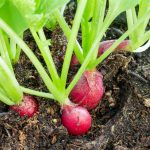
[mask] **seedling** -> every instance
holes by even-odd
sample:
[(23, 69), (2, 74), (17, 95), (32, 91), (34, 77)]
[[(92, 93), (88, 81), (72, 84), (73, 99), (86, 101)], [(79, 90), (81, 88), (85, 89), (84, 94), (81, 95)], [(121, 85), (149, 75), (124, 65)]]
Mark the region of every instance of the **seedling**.
[(147, 31), (147, 27), (149, 22), (150, 16), (150, 1), (148, 0), (140, 0), (138, 7), (139, 7), (137, 12), (134, 6), (133, 8), (132, 8), (126, 11), (127, 21), (128, 25), (128, 29), (130, 29), (134, 27), (137, 23), (138, 21), (144, 17), (145, 19), (139, 26), (139, 27), (132, 32), (129, 36), (131, 48), (130, 51), (133, 52), (142, 52), (148, 49), (149, 46), (150, 48), (150, 30)]
[[(80, 24), (83, 12), (86, 4), (86, 0), (81, 0), (79, 3), (75, 17), (73, 26), (69, 42), (68, 41), (67, 51), (66, 53), (62, 71), (61, 76), (58, 75), (56, 68), (54, 63), (49, 49), (49, 44), (50, 46), (49, 40), (47, 40), (44, 33), (43, 28), (47, 20), (53, 9), (57, 9), (61, 4), (64, 4), (68, 1), (62, 0), (64, 1), (56, 1), (56, 0), (52, 2), (51, 0), (47, 1), (37, 1), (27, 1), (23, 0), (25, 1), (13, 1), (13, 3), (9, 1), (9, 5), (12, 5), (13, 9), (15, 13), (21, 14), (21, 20), (19, 20), (24, 28), (20, 28), (19, 32), (21, 32), (25, 30), (23, 29), (29, 28), (39, 48), (47, 66), (49, 73), (46, 72), (45, 69), (39, 61), (32, 51), (27, 45), (20, 37), (18, 33), (18, 28), (17, 31), (14, 27), (14, 25), (18, 23), (18, 19), (14, 18), (13, 19), (14, 24), (7, 22), (4, 17), (0, 19), (0, 27), (8, 36), (14, 40), (17, 44), (25, 53), (34, 65), (44, 82), (48, 89), (52, 94), (44, 93), (31, 90), (23, 88), (24, 92), (34, 95), (37, 95), (45, 97), (45, 96), (58, 101), (62, 107), (63, 112), (68, 112), (67, 114), (69, 114), (68, 109), (69, 106), (70, 108), (70, 103), (71, 103), (68, 97), (69, 93), (66, 92), (66, 85), (69, 66), (74, 45)], [(87, 110), (79, 107), (74, 104), (71, 104), (72, 111), (71, 112), (74, 110), (80, 112), (75, 118), (82, 119), (83, 115), (82, 110), (90, 119), (90, 116)], [(88, 131), (91, 125), (91, 121), (89, 118), (89, 124), (87, 128), (83, 121), (79, 121), (80, 123), (81, 124), (76, 124), (76, 127), (78, 131), (79, 131), (81, 126), (84, 130), (77, 133), (79, 134), (83, 134)], [(26, 10), (27, 6), (29, 8), (27, 12)], [(6, 3), (2, 5), (8, 4), (8, 3)], [(86, 127), (84, 128), (83, 127), (84, 125)]]
[[(77, 103), (82, 106), (86, 106), (88, 109), (93, 108), (92, 101), (96, 102), (95, 106), (98, 104), (97, 99), (101, 100), (104, 89), (102, 82), (102, 78), (103, 77), (99, 76), (100, 83), (97, 82), (98, 78), (95, 77), (96, 71), (96, 66), (102, 62), (109, 54), (115, 50), (131, 50), (132, 52), (133, 46), (133, 40), (124, 40), (130, 35), (137, 31), (135, 30), (141, 30), (138, 27), (148, 21), (150, 17), (150, 11), (148, 6), (146, 6), (146, 2), (136, 0), (132, 1), (126, 0), (120, 0), (116, 2), (115, 0), (109, 0), (108, 12), (106, 14), (106, 0), (96, 0), (92, 1), (87, 1), (86, 7), (83, 16), (81, 24), (82, 40), (82, 47), (76, 40), (76, 44), (74, 48), (74, 52), (77, 57), (73, 56), (72, 62), (72, 66), (80, 62), (81, 66), (74, 78), (68, 87), (67, 91), (70, 95), (72, 101)], [(135, 24), (126, 31), (119, 39), (107, 41), (102, 41), (103, 36), (115, 18), (121, 13), (129, 10), (134, 8), (138, 4), (142, 6), (144, 2), (145, 4), (142, 9), (146, 7), (146, 12), (142, 14), (142, 17), (139, 17)], [(60, 26), (68, 39), (70, 36), (70, 29), (58, 10), (55, 14)], [(145, 40), (139, 41), (141, 42), (137, 47), (141, 46), (146, 40), (150, 38), (148, 35), (149, 31), (145, 35)], [(102, 92), (96, 90), (94, 86), (99, 86)], [(80, 81), (74, 86), (78, 79)], [(88, 76), (84, 75), (88, 72)], [(91, 86), (90, 82), (92, 82), (93, 86)], [(141, 31), (143, 31), (144, 26), (145, 28), (145, 24)], [(82, 74), (82, 77), (79, 79)], [(94, 88), (95, 90), (91, 90)], [(91, 92), (92, 91), (92, 95)]]
[[(34, 97), (25, 95), (24, 93), (32, 94), (33, 95), (40, 96), (44, 97), (53, 98), (52, 94), (37, 91), (26, 88), (20, 86), (15, 77), (12, 64), (17, 62), (19, 58), (20, 52), (20, 48), (16, 43), (13, 37), (8, 36), (5, 32), (5, 30), (0, 30), (0, 83), (0, 100), (6, 104), (11, 105), (10, 109), (15, 111), (19, 113), (21, 117), (22, 116), (27, 115), (25, 116), (31, 117), (37, 112), (38, 108), (38, 104), (35, 98)], [(22, 41), (22, 36), (25, 30), (26, 30), (31, 23), (33, 27), (37, 28), (38, 24), (34, 24), (34, 22), (32, 22), (36, 17), (40, 17), (42, 15), (34, 15), (33, 20), (30, 19), (31, 15), (33, 12), (33, 7), (35, 6), (35, 2), (31, 1), (19, 1), (16, 0), (12, 1), (1, 1), (0, 4), (0, 18), (4, 20), (5, 24), (7, 23)], [(47, 5), (45, 2), (41, 3), (40, 0), (37, 4), (38, 9), (42, 9), (41, 5)], [(43, 20), (45, 21), (45, 16), (43, 16)], [(27, 7), (29, 8), (29, 12), (27, 11)], [(51, 5), (56, 5), (55, 2)], [(57, 4), (61, 6), (61, 3)], [(37, 23), (39, 23), (40, 24), (38, 20)]]
[[(91, 82), (93, 80), (92, 84), (101, 88), (93, 90), (88, 90), (88, 94), (90, 98), (86, 104), (81, 98), (82, 106), (86, 105), (87, 108), (92, 109), (98, 104), (97, 99), (101, 99), (104, 89), (102, 81), (102, 75), (95, 69), (97, 65), (103, 61), (111, 52), (143, 22), (149, 16), (145, 15), (140, 19), (138, 21), (134, 27), (125, 32), (119, 39), (115, 41), (111, 47), (99, 57), (97, 58), (99, 43), (102, 39), (106, 31), (112, 22), (120, 13), (129, 9), (137, 5), (139, 0), (133, 0), (132, 2), (128, 0), (118, 0), (117, 5), (115, 0), (109, 0), (109, 8), (105, 18), (104, 16), (106, 8), (106, 0), (94, 0), (92, 4), (90, 0), (79, 0), (77, 10), (73, 21), (73, 25), (71, 31), (66, 23), (59, 9), (60, 7), (68, 2), (68, 0), (48, 0), (41, 1), (43, 0), (32, 0), (34, 1), (26, 0), (14, 0), (5, 2), (5, 0), (0, 5), (2, 7), (6, 6), (8, 11), (12, 10), (18, 15), (20, 20), (11, 16), (11, 13), (1, 14), (0, 27), (7, 35), (11, 39), (20, 47), (32, 62), (42, 78), (50, 93), (44, 93), (22, 88), (25, 92), (30, 94), (37, 95), (54, 99), (59, 102), (62, 107), (62, 122), (68, 130), (68, 132), (74, 135), (81, 135), (87, 132), (91, 125), (91, 117), (86, 109), (76, 105), (70, 102), (69, 97), (70, 93), (77, 83), (78, 81), (86, 86), (87, 86), (87, 82), (86, 83), (82, 83), (81, 77), (83, 73), (83, 79), (89, 79), (86, 81)], [(64, 60), (61, 74), (59, 75), (57, 71), (51, 54), (49, 48), (49, 39), (46, 39), (43, 28), (51, 14), (55, 15), (56, 18), (62, 28), (68, 39), (68, 43)], [(33, 52), (22, 39), (19, 35), (26, 29), (30, 29), (31, 32), (36, 42), (43, 57), (45, 62), (48, 69), (48, 74)], [(79, 61), (82, 65), (69, 85), (70, 86), (66, 86), (67, 82), (67, 78), (73, 50), (75, 53)], [(82, 29), (82, 49), (76, 39), (80, 25)], [(11, 21), (7, 20), (8, 16), (13, 19)], [(67, 120), (72, 120), (72, 123), (68, 124)], [(84, 121), (84, 115), (87, 120), (86, 124)], [(91, 103), (92, 99), (96, 104)], [(89, 94), (90, 91), (95, 93)], [(95, 94), (95, 97), (92, 96)], [(96, 100), (93, 99), (96, 97)], [(11, 5), (11, 9), (9, 8)]]

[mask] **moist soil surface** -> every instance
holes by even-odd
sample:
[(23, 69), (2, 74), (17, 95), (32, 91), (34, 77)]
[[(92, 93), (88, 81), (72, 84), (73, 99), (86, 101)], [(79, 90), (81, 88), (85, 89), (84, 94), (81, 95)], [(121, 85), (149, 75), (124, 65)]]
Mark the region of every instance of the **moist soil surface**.
[[(150, 58), (150, 51), (148, 50), (145, 52), (137, 54), (132, 54), (128, 52), (114, 52), (101, 64), (96, 68), (103, 73), (104, 79), (105, 93), (102, 101), (95, 109), (90, 112), (93, 119), (93, 123), (89, 132), (82, 136), (74, 136), (68, 135), (67, 131), (61, 124), (60, 115), (61, 117), (61, 110), (59, 104), (51, 100), (37, 97), (39, 104), (39, 112), (32, 118), (22, 117), (21, 119), (15, 112), (9, 111), (8, 107), (1, 103), (0, 104), (0, 150), (48, 150), (46, 149), (55, 150), (129, 150), (150, 150)], [(48, 92), (37, 72), (32, 64), (22, 52), (19, 62), (15, 66), (15, 72), (19, 83), (25, 87), (28, 87), (33, 89)], [(46, 29), (45, 30), (47, 37), (52, 39), (51, 51), (58, 70), (60, 71), (64, 56), (67, 41), (60, 28), (58, 26), (52, 33)], [(112, 25), (107, 34), (107, 39), (113, 39), (117, 38), (126, 30), (125, 27), (126, 22), (120, 16)], [(45, 66), (44, 62), (36, 45), (30, 33), (27, 31), (24, 37), (24, 39), (29, 46), (35, 53), (38, 58), (42, 63)], [(70, 69), (69, 75), (69, 79), (72, 79), (79, 66)], [(67, 18), (71, 18), (66, 12)], [(70, 15), (73, 12), (69, 12)], [(79, 36), (79, 42), (80, 40), (80, 34)]]

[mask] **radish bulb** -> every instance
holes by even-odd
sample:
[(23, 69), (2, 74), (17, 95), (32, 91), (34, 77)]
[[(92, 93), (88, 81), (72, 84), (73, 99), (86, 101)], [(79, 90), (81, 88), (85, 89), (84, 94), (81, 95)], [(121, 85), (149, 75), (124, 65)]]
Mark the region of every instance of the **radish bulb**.
[(71, 67), (72, 67), (76, 66), (80, 64), (76, 56), (74, 55), (73, 54), (71, 61)]
[(103, 78), (100, 72), (99, 72), (95, 69), (96, 70), (86, 71), (84, 72), (82, 76), (73, 89), (70, 94), (71, 100), (75, 103), (76, 103), (81, 106), (87, 108), (89, 110), (90, 110), (96, 107), (102, 99), (103, 93), (104, 93)]
[[(104, 41), (100, 43), (100, 46), (98, 52), (98, 56), (100, 56), (106, 51), (114, 44), (116, 40), (106, 40), (108, 41)], [(121, 42), (114, 50), (121, 51), (122, 50), (127, 51), (131, 50), (130, 40), (129, 42), (129, 40), (125, 40)]]
[(61, 119), (63, 126), (67, 128), (69, 134), (70, 133), (72, 135), (82, 135), (86, 133), (90, 128), (92, 123), (92, 119), (91, 116), (87, 110), (87, 109), (84, 108), (80, 106), (74, 106), (66, 105), (63, 107)]
[(23, 96), (23, 100), (21, 104), (17, 105), (10, 106), (10, 109), (18, 113), (19, 113), (19, 114), (21, 117), (24, 116), (32, 117), (38, 110), (38, 103), (36, 99), (34, 97), (30, 96)]
[[(108, 40), (106, 41), (102, 41), (100, 44), (98, 51), (98, 58), (100, 56), (106, 51), (114, 44), (116, 40)], [(125, 40), (121, 42), (114, 50), (115, 51), (121, 51), (121, 50), (125, 51), (129, 51), (133, 48), (131, 48), (131, 44), (130, 40)], [(72, 68), (74, 66), (76, 66), (80, 64), (76, 56), (74, 55), (72, 57), (71, 64)]]

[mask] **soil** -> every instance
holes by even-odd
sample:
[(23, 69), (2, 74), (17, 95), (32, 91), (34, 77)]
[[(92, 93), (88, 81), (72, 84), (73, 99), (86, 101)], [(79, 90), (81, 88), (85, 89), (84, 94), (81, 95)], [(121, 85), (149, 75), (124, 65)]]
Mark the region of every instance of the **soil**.
[[(37, 114), (32, 118), (20, 117), (16, 114), (8, 109), (9, 108), (0, 102), (0, 150), (48, 150), (46, 149), (55, 150), (129, 150), (150, 150), (150, 58), (150, 52), (148, 49), (146, 52), (135, 54), (124, 52), (114, 52), (100, 65), (96, 68), (104, 75), (105, 94), (102, 101), (96, 109), (91, 112), (93, 120), (93, 124), (91, 130), (85, 135), (76, 137), (69, 135), (66, 130), (61, 124), (60, 117), (61, 113), (60, 106), (52, 100), (36, 97), (40, 105), (38, 114)], [(15, 66), (16, 77), (21, 85), (22, 85), (33, 89), (48, 92), (34, 67), (25, 55), (22, 52), (19, 62)], [(58, 26), (52, 33), (46, 29), (45, 30), (46, 36), (52, 39), (52, 44), (51, 49), (54, 60), (58, 70), (60, 71), (66, 47), (67, 40)], [(112, 25), (107, 34), (107, 39), (114, 39), (119, 37), (125, 30), (125, 22), (124, 23), (117, 21), (125, 17), (120, 17)], [(36, 45), (29, 32), (27, 31), (24, 38), (26, 42), (33, 50), (38, 58), (43, 64), (45, 66), (44, 62)], [(78, 67), (73, 70), (70, 69), (69, 78), (72, 78)]]

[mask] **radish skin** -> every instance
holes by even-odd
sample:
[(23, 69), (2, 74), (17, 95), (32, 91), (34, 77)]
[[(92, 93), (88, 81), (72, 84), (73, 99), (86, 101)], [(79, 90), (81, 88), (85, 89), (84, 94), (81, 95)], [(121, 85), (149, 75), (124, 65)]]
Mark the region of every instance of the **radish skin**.
[(92, 121), (92, 120), (91, 116), (87, 110), (87, 109), (84, 108), (79, 106), (74, 106), (67, 105), (63, 106), (63, 107), (61, 119), (63, 126), (66, 127), (67, 130), (69, 134), (76, 136), (85, 134), (91, 127)]
[(38, 110), (38, 103), (37, 101), (34, 97), (30, 96), (26, 96), (28, 95), (24, 96), (23, 95), (23, 100), (21, 104), (17, 105), (10, 106), (10, 110), (12, 110), (18, 113), (21, 117), (25, 116), (32, 117)]
[(71, 101), (79, 105), (80, 106), (87, 108), (89, 110), (90, 110), (96, 107), (102, 99), (102, 98), (104, 91), (103, 81), (103, 77), (100, 72), (95, 69), (89, 71), (89, 70), (84, 72), (80, 79), (77, 83), (73, 89), (70, 94)]

